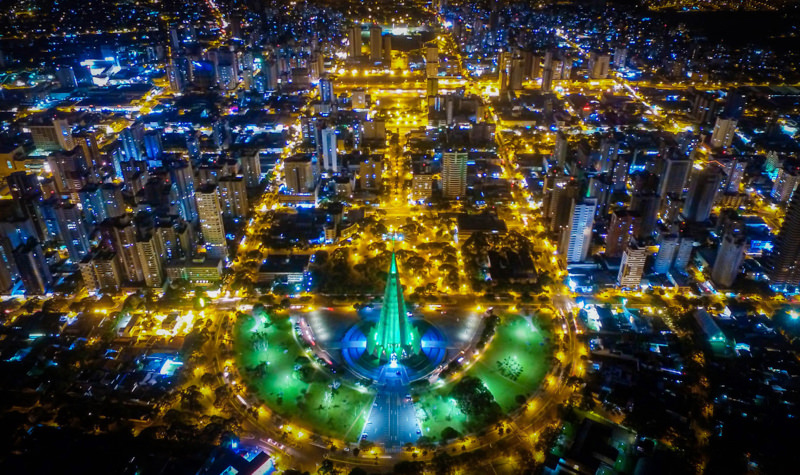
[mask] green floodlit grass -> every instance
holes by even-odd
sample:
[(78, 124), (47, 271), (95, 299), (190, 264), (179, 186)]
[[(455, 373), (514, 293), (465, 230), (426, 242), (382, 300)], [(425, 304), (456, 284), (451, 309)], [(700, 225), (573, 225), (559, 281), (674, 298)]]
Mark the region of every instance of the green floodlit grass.
[[(324, 435), (351, 441), (358, 440), (374, 395), (360, 392), (343, 384), (335, 391), (328, 388), (334, 376), (324, 371), (319, 371), (315, 381), (309, 384), (298, 378), (294, 368), (296, 359), (305, 353), (293, 337), (292, 322), (287, 318), (275, 319), (272, 325), (255, 324), (251, 319), (246, 320), (238, 327), (235, 347), (241, 374), (251, 388), (271, 409), (291, 422)], [(250, 342), (253, 329), (266, 332), (268, 348), (255, 349)], [(263, 362), (270, 363), (264, 377), (256, 377), (243, 368), (253, 367)]]
[[(479, 377), (491, 392), (503, 411), (508, 412), (519, 407), (517, 395), (527, 397), (537, 390), (547, 371), (547, 345), (542, 344), (546, 335), (531, 325), (527, 319), (518, 315), (506, 315), (502, 320), (492, 341), (479, 360), (466, 371), (465, 375)], [(435, 387), (421, 395), (416, 405), (419, 418), (425, 435), (435, 439), (440, 439), (442, 430), (449, 426), (463, 434), (471, 431), (466, 416), (460, 412), (449, 397), (454, 382), (439, 387)], [(503, 363), (503, 370), (498, 365), (498, 361)]]

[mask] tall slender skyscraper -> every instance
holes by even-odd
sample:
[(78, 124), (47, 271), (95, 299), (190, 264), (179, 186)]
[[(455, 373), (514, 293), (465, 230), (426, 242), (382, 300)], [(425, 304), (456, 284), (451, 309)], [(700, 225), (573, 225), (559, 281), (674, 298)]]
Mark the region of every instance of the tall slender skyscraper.
[(26, 243), (17, 248), (13, 252), (15, 263), (27, 294), (36, 295), (41, 295), (49, 292), (53, 283), (53, 278), (48, 266), (44, 258), (44, 254), (38, 242), (33, 238), (29, 238)]
[(317, 160), (322, 169), (333, 171), (334, 173), (339, 171), (337, 152), (337, 139), (336, 130), (332, 128), (324, 128), (320, 130), (320, 141)]
[(568, 143), (566, 135), (562, 131), (558, 131), (556, 135), (556, 140), (554, 149), (552, 157), (555, 164), (559, 171), (563, 171), (566, 162), (568, 151)]
[(207, 252), (211, 257), (224, 258), (227, 256), (225, 232), (222, 217), (222, 210), (220, 204), (216, 185), (211, 184), (209, 185), (204, 185), (197, 189), (196, 194), (197, 207), (201, 230), (203, 234)]
[(362, 44), (361, 27), (360, 25), (352, 25), (347, 31), (348, 45), (349, 43), (348, 52), (348, 56), (351, 58), (356, 58), (361, 56), (361, 48)]
[(726, 148), (731, 146), (736, 130), (737, 122), (734, 118), (719, 116), (716, 121), (710, 141), (711, 146), (714, 148)]
[(638, 233), (638, 229), (641, 221), (639, 214), (625, 209), (616, 210), (612, 213), (606, 239), (605, 250), (605, 255), (609, 257), (621, 257), (623, 252), (627, 249), (631, 239)]
[(561, 241), (560, 250), (568, 263), (585, 261), (591, 245), (592, 231), (596, 203), (594, 199), (586, 199), (581, 201), (573, 201), (573, 205), (568, 228), (564, 229)]
[(374, 24), (370, 28), (370, 60), (372, 63), (381, 61), (382, 57), (382, 29), (380, 25)]
[(702, 222), (708, 219), (713, 206), (714, 201), (723, 179), (724, 175), (718, 167), (714, 166), (710, 166), (700, 172), (693, 182), (684, 207), (683, 213), (685, 218), (690, 221), (698, 222)]
[(324, 77), (319, 80), (319, 87), (320, 99), (322, 103), (327, 104), (332, 104), (334, 100), (332, 83), (330, 78)]
[(692, 162), (688, 158), (678, 155), (669, 155), (664, 162), (658, 194), (663, 198), (669, 193), (675, 193), (681, 196), (692, 166)]
[(294, 194), (309, 193), (313, 191), (315, 182), (315, 178), (313, 173), (311, 157), (306, 155), (299, 155), (287, 158), (284, 162), (284, 175), (287, 190)]
[(744, 260), (747, 239), (744, 230), (744, 226), (740, 219), (732, 222), (735, 226), (728, 226), (723, 235), (712, 270), (711, 276), (714, 283), (723, 288), (729, 288), (734, 282), (740, 271), (741, 266)]
[(89, 241), (87, 231), (84, 225), (84, 220), (80, 209), (75, 205), (68, 202), (57, 207), (55, 211), (57, 218), (60, 237), (68, 252), (70, 259), (75, 263), (80, 262), (89, 250)]
[(625, 288), (634, 288), (640, 285), (645, 265), (647, 253), (646, 248), (633, 245), (624, 251), (618, 274), (618, 286)]
[(784, 203), (790, 200), (800, 180), (800, 170), (795, 167), (782, 167), (778, 169), (777, 176), (773, 183), (773, 186), (771, 192), (771, 198), (778, 203)]
[(645, 191), (635, 191), (632, 196), (630, 207), (631, 210), (639, 215), (640, 219), (640, 223), (634, 235), (638, 240), (643, 241), (650, 239), (655, 231), (658, 218), (658, 213), (661, 202), (660, 197), (654, 193)]
[(463, 196), (466, 192), (467, 158), (468, 155), (466, 151), (447, 151), (442, 153), (442, 171), (441, 175), (442, 183), (442, 193), (445, 198), (452, 199)]
[(680, 240), (678, 236), (673, 234), (673, 235), (662, 236), (659, 246), (654, 265), (654, 271), (659, 274), (666, 274), (672, 266), (678, 251), (680, 243)]
[(771, 258), (770, 278), (773, 284), (779, 286), (800, 286), (800, 193), (795, 193), (790, 202), (776, 242), (775, 251)]

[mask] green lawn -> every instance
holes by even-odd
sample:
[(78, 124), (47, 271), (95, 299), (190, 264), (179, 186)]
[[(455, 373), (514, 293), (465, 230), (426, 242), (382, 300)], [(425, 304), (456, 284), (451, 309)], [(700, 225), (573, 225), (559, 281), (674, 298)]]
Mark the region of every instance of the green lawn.
[[(505, 315), (498, 327), (495, 336), (478, 361), (467, 370), (464, 374), (480, 378), (491, 392), (503, 411), (508, 412), (518, 407), (517, 396), (520, 395), (526, 398), (538, 388), (546, 373), (548, 348), (544, 341), (545, 335), (521, 315)], [(449, 396), (454, 383), (450, 382), (442, 386), (435, 386), (430, 390), (421, 394), (416, 405), (418, 415), (425, 435), (436, 439), (440, 438), (443, 429), (450, 426), (463, 434), (471, 431), (467, 419), (455, 406)]]
[[(331, 374), (322, 369), (313, 372), (313, 376), (303, 382), (295, 368), (297, 358), (306, 354), (305, 350), (298, 344), (293, 335), (294, 331), (291, 321), (287, 318), (279, 318), (270, 323), (248, 319), (241, 323), (237, 330), (236, 348), (240, 372), (250, 388), (273, 410), (294, 423), (318, 433), (351, 441), (357, 441), (365, 422), (367, 410), (373, 400), (373, 395), (361, 392), (343, 384), (333, 391), (329, 386), (334, 380)], [(257, 333), (263, 334), (267, 343), (260, 346), (254, 345), (253, 341)], [(269, 363), (261, 373), (248, 371), (244, 368), (253, 368), (262, 363)]]

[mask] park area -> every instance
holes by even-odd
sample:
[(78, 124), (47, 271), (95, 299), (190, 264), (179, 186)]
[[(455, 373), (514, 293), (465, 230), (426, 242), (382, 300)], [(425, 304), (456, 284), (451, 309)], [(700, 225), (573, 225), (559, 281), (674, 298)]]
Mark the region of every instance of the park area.
[(419, 389), (415, 406), (424, 435), (434, 441), (457, 436), (452, 430), (447, 430), (448, 437), (442, 437), (444, 429), (451, 428), (461, 435), (480, 430), (485, 422), (480, 416), (467, 416), (459, 407), (458, 398), (453, 395), (460, 381), (471, 379), (480, 379), (488, 392), (482, 400), (496, 402), (500, 413), (505, 414), (521, 406), (538, 388), (548, 371), (549, 349), (545, 334), (534, 323), (536, 319), (515, 314), (502, 316), (493, 337), (478, 359), (461, 372), (459, 377), (444, 384)]
[(269, 408), (286, 419), (291, 424), (305, 428), (313, 429), (314, 433), (350, 441), (358, 441), (374, 396), (364, 389), (358, 390), (346, 384), (335, 374), (331, 373), (324, 363), (320, 364), (312, 353), (306, 350), (295, 336), (295, 329), (292, 319), (284, 316), (272, 317), (262, 310), (254, 310), (253, 314), (241, 316), (237, 324), (235, 348), (240, 372), (250, 390)]

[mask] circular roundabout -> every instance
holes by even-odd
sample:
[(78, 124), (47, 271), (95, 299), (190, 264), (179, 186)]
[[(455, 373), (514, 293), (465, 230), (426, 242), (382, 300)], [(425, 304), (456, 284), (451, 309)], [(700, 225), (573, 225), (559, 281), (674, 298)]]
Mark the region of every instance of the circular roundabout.
[(391, 453), (401, 452), (404, 447), (444, 444), (458, 440), (459, 445), (481, 444), (481, 437), (506, 418), (536, 411), (538, 394), (554, 362), (550, 328), (553, 318), (544, 309), (519, 311), (513, 305), (491, 309), (465, 305), (414, 307), (405, 302), (396, 258), (393, 254), (382, 301), (374, 305), (316, 308), (312, 306), (272, 312), (260, 306), (238, 317), (235, 334), (233, 363), (246, 390), (248, 405), (273, 418), (269, 422), (281, 431), (282, 443), (315, 442), (321, 445), (353, 446)]

